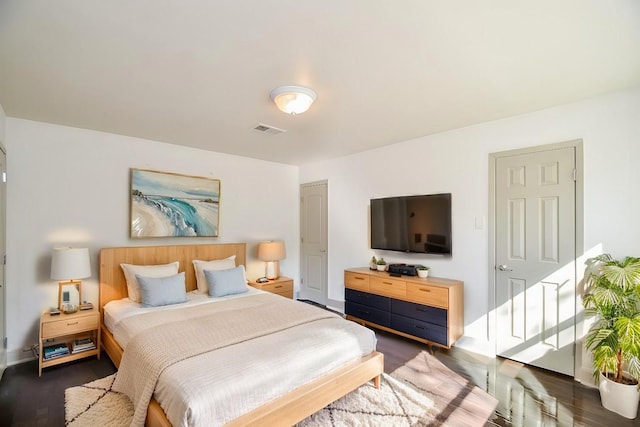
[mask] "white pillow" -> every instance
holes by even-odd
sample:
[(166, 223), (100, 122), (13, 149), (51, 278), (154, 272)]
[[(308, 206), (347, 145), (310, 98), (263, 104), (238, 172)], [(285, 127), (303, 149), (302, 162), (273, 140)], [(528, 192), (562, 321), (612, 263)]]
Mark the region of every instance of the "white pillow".
[(179, 262), (177, 261), (172, 263), (161, 265), (143, 265), (121, 264), (125, 277), (127, 285), (129, 299), (135, 302), (142, 302), (142, 297), (138, 281), (135, 275), (140, 275), (146, 277), (156, 278), (172, 276), (178, 274)]
[(234, 268), (236, 267), (235, 261), (236, 255), (231, 256), (223, 259), (207, 261), (199, 260), (192, 260), (194, 266), (198, 291), (204, 294), (208, 294), (208, 286), (206, 278), (204, 274), (204, 270), (224, 270)]

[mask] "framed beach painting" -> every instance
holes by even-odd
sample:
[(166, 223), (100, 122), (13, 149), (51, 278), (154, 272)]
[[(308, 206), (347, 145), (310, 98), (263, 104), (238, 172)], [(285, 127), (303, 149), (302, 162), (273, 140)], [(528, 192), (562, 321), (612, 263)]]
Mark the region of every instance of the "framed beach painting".
[(131, 169), (131, 216), (130, 232), (132, 238), (163, 237), (217, 237), (218, 233), (220, 198), (220, 180), (149, 170)]

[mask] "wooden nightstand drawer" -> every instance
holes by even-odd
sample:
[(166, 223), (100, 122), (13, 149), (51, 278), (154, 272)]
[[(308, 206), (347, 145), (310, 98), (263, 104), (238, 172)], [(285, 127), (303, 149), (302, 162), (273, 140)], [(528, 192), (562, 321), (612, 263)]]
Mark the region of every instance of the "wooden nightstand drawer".
[(398, 280), (389, 278), (371, 277), (370, 280), (370, 288), (371, 292), (377, 294), (391, 297), (400, 298), (404, 298), (406, 295), (406, 282), (402, 280)]
[(282, 276), (277, 279), (271, 280), (266, 283), (258, 283), (254, 281), (250, 281), (248, 284), (251, 286), (261, 290), (279, 295), (292, 299), (293, 299), (293, 279), (286, 277)]
[(448, 308), (449, 304), (448, 297), (449, 289), (427, 285), (420, 285), (411, 283), (407, 283), (407, 296), (410, 300), (425, 304), (444, 308)]
[(46, 339), (56, 337), (79, 333), (79, 332), (95, 330), (99, 328), (98, 320), (98, 316), (95, 312), (87, 316), (73, 315), (61, 315), (60, 319), (55, 321), (50, 321), (42, 324), (42, 338)]
[(283, 282), (276, 282), (264, 284), (261, 289), (268, 292), (280, 294), (292, 294), (293, 290), (293, 281), (285, 281)]
[(344, 278), (345, 282), (345, 287), (365, 292), (369, 291), (369, 276), (364, 274), (360, 274), (351, 272), (345, 272)]

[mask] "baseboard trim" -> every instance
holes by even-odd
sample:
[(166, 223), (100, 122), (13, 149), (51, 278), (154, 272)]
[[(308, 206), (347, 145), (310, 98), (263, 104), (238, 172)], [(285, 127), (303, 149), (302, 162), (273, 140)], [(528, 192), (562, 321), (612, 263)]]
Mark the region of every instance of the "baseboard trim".
[(11, 366), (35, 360), (37, 360), (37, 358), (32, 351), (25, 351), (21, 349), (17, 349), (15, 350), (7, 351), (7, 366)]

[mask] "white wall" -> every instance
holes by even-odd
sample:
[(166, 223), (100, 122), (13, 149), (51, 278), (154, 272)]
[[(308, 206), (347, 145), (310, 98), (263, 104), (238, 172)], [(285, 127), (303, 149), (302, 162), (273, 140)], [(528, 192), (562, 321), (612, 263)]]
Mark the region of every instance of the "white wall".
[(1, 104), (0, 107), (0, 144), (4, 144), (5, 139), (6, 119), (6, 114)]
[[(98, 304), (98, 253), (100, 247), (223, 242), (247, 242), (248, 278), (263, 276), (264, 264), (256, 259), (256, 243), (261, 240), (284, 239), (288, 257), (280, 263), (282, 274), (292, 277), (299, 283), (298, 240), (299, 231), (297, 167), (117, 135), (17, 119), (7, 118), (8, 179), (7, 197), (7, 334), (9, 341), (8, 363), (31, 356), (20, 350), (37, 342), (40, 312), (56, 305), (58, 283), (49, 279), (51, 248), (64, 245), (89, 247), (92, 255), (92, 277), (83, 282), (83, 298)], [(129, 171), (132, 167), (158, 170), (221, 179), (220, 229), (218, 238), (129, 239)]]
[[(640, 88), (528, 114), (419, 138), (347, 157), (300, 167), (300, 183), (327, 179), (329, 189), (329, 299), (343, 301), (343, 268), (365, 266), (373, 253), (369, 248), (368, 225), (368, 205), (371, 198), (387, 196), (451, 192), (453, 208), (453, 255), (450, 259), (375, 251), (389, 261), (427, 264), (432, 267), (432, 275), (463, 280), (465, 284), (465, 337), (458, 345), (478, 352), (493, 353), (495, 347), (487, 338), (493, 331), (488, 330), (489, 287), (487, 219), (488, 215), (488, 157), (490, 153), (525, 147), (582, 139), (584, 144), (584, 248), (608, 251), (615, 256), (640, 255), (640, 229), (637, 225), (640, 199), (637, 195), (640, 176)], [(485, 223), (482, 230), (475, 229), (477, 218)]]

